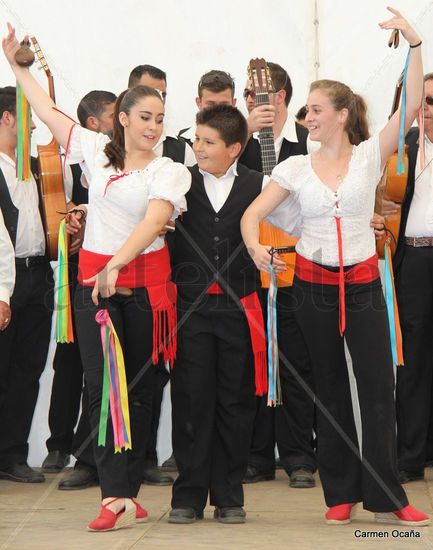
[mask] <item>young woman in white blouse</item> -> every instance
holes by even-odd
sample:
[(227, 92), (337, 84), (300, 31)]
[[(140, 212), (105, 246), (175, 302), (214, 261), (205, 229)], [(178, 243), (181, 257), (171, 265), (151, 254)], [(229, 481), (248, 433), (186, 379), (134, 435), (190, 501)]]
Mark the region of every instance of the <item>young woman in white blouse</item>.
[[(298, 306), (296, 315), (307, 342), (313, 366), (318, 403), (318, 447), (319, 469), (327, 505), (326, 522), (332, 524), (349, 523), (354, 503), (362, 502), (365, 509), (375, 512), (377, 520), (409, 525), (426, 525), (429, 517), (410, 506), (398, 479), (395, 428), (394, 375), (386, 308), (380, 283), (374, 233), (369, 223), (374, 211), (375, 191), (387, 159), (397, 149), (399, 136), (399, 110), (380, 133), (369, 139), (365, 102), (345, 85), (337, 81), (323, 80), (312, 83), (308, 97), (306, 122), (312, 140), (320, 143), (320, 148), (310, 155), (293, 157), (278, 165), (272, 173), (272, 181), (246, 211), (241, 224), (245, 242), (258, 268), (266, 271), (270, 261), (268, 248), (259, 244), (259, 222), (290, 194), (298, 201), (301, 211), (301, 238), (297, 245), (296, 274), (294, 285)], [(399, 29), (412, 48), (408, 67), (405, 130), (412, 125), (421, 103), (423, 88), (423, 78), (420, 39), (400, 13), (390, 8), (395, 17), (381, 24), (382, 29)], [(362, 425), (362, 463), (360, 456), (353, 414), (344, 348), (344, 339), (350, 351), (357, 385)], [(284, 270), (285, 266), (275, 255), (273, 264), (277, 272)]]
[[(79, 284), (75, 297), (76, 325), (89, 396), (91, 427), (97, 432), (100, 412), (104, 363), (99, 325), (95, 321), (99, 290), (107, 302), (109, 313), (122, 343), (129, 392), (132, 450), (114, 454), (112, 429), (108, 427), (106, 447), (99, 446), (94, 438), (94, 449), (102, 495), (100, 515), (88, 525), (91, 531), (106, 531), (147, 519), (147, 512), (133, 500), (140, 488), (144, 466), (145, 447), (150, 427), (153, 375), (152, 362), (156, 364), (160, 351), (169, 362), (174, 359), (175, 343), (164, 336), (166, 330), (175, 336), (176, 304), (176, 288), (172, 282), (168, 252), (160, 233), (166, 224), (186, 208), (185, 194), (190, 186), (190, 174), (185, 167), (166, 158), (156, 158), (152, 150), (161, 135), (164, 113), (163, 101), (156, 90), (143, 86), (132, 88), (121, 94), (116, 103), (113, 138), (86, 130), (55, 109), (54, 103), (26, 69), (15, 64), (15, 53), (19, 47), (13, 28), (9, 25), (9, 34), (3, 41), (3, 49), (17, 79), (36, 114), (49, 127), (59, 144), (67, 150), (69, 163), (84, 162), (89, 182), (89, 204), (85, 236), (79, 262)], [(143, 235), (145, 244), (136, 259), (123, 246), (128, 237), (137, 238), (143, 243)], [(115, 253), (120, 260), (114, 267), (110, 259)]]

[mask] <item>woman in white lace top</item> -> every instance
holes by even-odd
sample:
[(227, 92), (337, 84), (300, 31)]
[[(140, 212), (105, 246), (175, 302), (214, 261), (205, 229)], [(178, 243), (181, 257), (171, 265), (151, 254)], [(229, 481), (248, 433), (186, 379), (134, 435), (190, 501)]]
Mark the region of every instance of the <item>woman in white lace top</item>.
[[(272, 173), (272, 181), (246, 212), (242, 220), (244, 240), (258, 268), (269, 269), (269, 248), (259, 244), (258, 222), (290, 195), (295, 197), (300, 207), (301, 237), (297, 245), (296, 274), (294, 289), (298, 305), (296, 315), (307, 342), (313, 365), (318, 409), (318, 448), (319, 470), (327, 505), (326, 522), (332, 524), (349, 523), (353, 505), (361, 501), (365, 509), (375, 512), (377, 520), (407, 525), (424, 525), (429, 523), (429, 517), (410, 506), (398, 479), (395, 428), (394, 378), (388, 319), (379, 275), (374, 232), (370, 225), (374, 209), (375, 191), (386, 162), (398, 147), (400, 111), (395, 114), (379, 134), (369, 138), (365, 102), (345, 85), (337, 81), (323, 80), (312, 83), (308, 97), (306, 122), (312, 140), (320, 143), (320, 148), (310, 155), (293, 157), (278, 165)], [(419, 37), (397, 10), (389, 8), (395, 17), (381, 24), (382, 29), (399, 29), (411, 46), (407, 78), (405, 129), (410, 128), (421, 104), (423, 75)], [(350, 353), (357, 385), (362, 427), (362, 449), (360, 454), (353, 413), (344, 347), (345, 340)], [(284, 270), (284, 264), (275, 255), (273, 264), (276, 271)]]

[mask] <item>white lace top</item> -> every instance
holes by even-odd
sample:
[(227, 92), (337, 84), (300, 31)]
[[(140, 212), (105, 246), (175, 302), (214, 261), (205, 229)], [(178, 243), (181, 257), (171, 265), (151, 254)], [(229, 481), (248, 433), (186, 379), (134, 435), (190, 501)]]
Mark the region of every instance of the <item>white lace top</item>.
[(301, 220), (301, 237), (296, 246), (297, 252), (307, 259), (324, 265), (339, 266), (337, 231), (335, 217), (340, 217), (341, 221), (344, 265), (356, 264), (374, 255), (376, 250), (374, 231), (369, 225), (374, 213), (375, 192), (381, 176), (381, 160), (379, 142), (379, 136), (376, 135), (354, 147), (347, 175), (335, 193), (321, 181), (312, 168), (311, 155), (291, 157), (274, 168), (271, 178), (282, 187), (290, 191), (299, 203)]
[[(110, 140), (106, 135), (87, 130), (77, 125), (73, 129), (66, 161), (71, 164), (84, 162), (89, 182), (89, 204), (83, 248), (94, 253), (112, 255), (116, 253), (145, 215), (149, 201), (153, 199), (163, 199), (168, 201), (174, 206), (173, 219), (187, 209), (185, 196), (191, 185), (191, 174), (185, 166), (165, 157), (156, 158), (144, 169), (124, 173), (110, 166), (105, 168), (108, 160), (104, 152), (105, 145)], [(147, 253), (161, 249), (164, 245), (164, 237), (159, 237), (142, 253)], [(113, 181), (107, 186), (111, 177)]]

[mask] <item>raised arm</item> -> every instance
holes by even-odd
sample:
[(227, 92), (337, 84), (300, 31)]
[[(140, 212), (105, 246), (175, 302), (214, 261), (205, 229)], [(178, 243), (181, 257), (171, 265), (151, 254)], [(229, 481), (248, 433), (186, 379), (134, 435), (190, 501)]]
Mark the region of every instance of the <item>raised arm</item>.
[(49, 128), (57, 142), (66, 149), (67, 143), (71, 128), (74, 123), (66, 117), (53, 109), (55, 105), (50, 97), (35, 79), (27, 68), (21, 67), (15, 62), (15, 53), (19, 49), (20, 45), (15, 35), (15, 29), (8, 22), (8, 35), (2, 41), (2, 45), (4, 53), (14, 73), (16, 78), (35, 113)]
[[(267, 271), (270, 260), (269, 247), (264, 246), (259, 243), (259, 222), (262, 220), (284, 200), (290, 193), (275, 182), (271, 180), (261, 193), (251, 204), (245, 212), (241, 220), (241, 230), (244, 241), (250, 255), (259, 270), (263, 271)], [(274, 255), (273, 265), (276, 272), (283, 272), (286, 268), (286, 264), (278, 259), (278, 255)]]
[[(406, 91), (405, 133), (409, 130), (415, 119), (422, 102), (423, 88), (423, 70), (421, 50), (421, 46), (411, 48), (407, 74)], [(391, 118), (379, 135), (381, 153), (382, 165), (384, 165), (390, 156), (397, 150), (400, 130), (400, 108)], [(420, 37), (401, 14), (393, 8), (387, 7), (394, 15), (394, 17), (380, 24), (381, 29), (396, 29), (400, 31), (411, 47), (415, 46), (421, 42)]]

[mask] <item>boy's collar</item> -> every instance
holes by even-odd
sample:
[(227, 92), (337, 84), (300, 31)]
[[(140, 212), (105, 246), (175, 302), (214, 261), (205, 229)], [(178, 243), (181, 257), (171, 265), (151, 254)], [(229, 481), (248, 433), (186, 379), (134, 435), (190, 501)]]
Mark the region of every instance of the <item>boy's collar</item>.
[(198, 168), (200, 173), (204, 176), (209, 175), (215, 178), (216, 179), (220, 179), (225, 178), (231, 176), (235, 177), (238, 176), (237, 166), (238, 164), (238, 160), (236, 159), (223, 176), (221, 176), (218, 178), (212, 174)]

